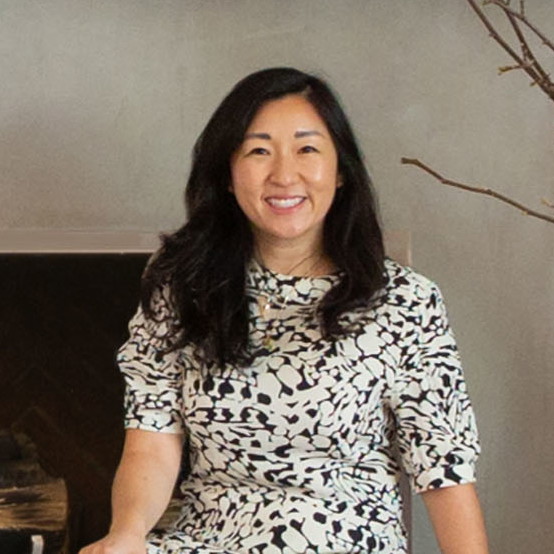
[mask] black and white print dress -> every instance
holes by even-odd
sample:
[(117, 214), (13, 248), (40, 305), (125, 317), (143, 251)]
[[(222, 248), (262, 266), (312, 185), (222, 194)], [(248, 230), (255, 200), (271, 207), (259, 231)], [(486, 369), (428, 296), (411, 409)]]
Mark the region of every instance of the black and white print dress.
[[(126, 427), (164, 432), (186, 433), (189, 437), (191, 473), (182, 485), (183, 503), (180, 517), (164, 535), (151, 536), (148, 553), (406, 553), (406, 540), (399, 489), (400, 466), (408, 475), (414, 492), (472, 482), (479, 449), (475, 421), (441, 295), (435, 284), (409, 269), (387, 260), (388, 282), (386, 300), (373, 310), (360, 310), (347, 315), (353, 331), (338, 341), (324, 340), (314, 315), (314, 305), (336, 281), (337, 275), (312, 278), (280, 275), (254, 265), (248, 271), (247, 293), (251, 299), (251, 331), (260, 352), (249, 369), (226, 368), (215, 375), (199, 367), (188, 347), (165, 355), (165, 335), (172, 316), (165, 290), (156, 295), (157, 321), (146, 320), (140, 309), (130, 323), (130, 338), (119, 350), (118, 360), (126, 381)], [(256, 298), (271, 295), (281, 307), (268, 322), (263, 318)]]

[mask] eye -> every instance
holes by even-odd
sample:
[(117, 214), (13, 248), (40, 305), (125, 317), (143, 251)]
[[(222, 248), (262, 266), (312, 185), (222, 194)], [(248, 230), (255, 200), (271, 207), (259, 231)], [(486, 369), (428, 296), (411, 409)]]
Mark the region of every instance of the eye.
[(313, 146), (311, 145), (306, 145), (302, 147), (299, 149), (300, 153), (308, 153), (319, 152), (319, 150)]
[(269, 151), (265, 148), (261, 147), (257, 147), (250, 149), (247, 153), (248, 156), (253, 155), (268, 155)]

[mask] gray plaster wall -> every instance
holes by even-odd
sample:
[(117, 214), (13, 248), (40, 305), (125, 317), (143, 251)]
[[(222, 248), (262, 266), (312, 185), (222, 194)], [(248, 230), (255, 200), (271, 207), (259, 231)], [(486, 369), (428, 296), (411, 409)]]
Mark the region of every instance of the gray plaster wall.
[[(237, 79), (258, 68), (285, 64), (320, 73), (334, 83), (352, 119), (379, 192), (384, 224), (388, 229), (406, 229), (412, 232), (414, 266), (441, 284), (459, 343), (481, 432), (483, 452), (479, 468), (479, 488), (494, 553), (513, 554), (554, 550), (554, 480), (551, 474), (554, 446), (554, 225), (527, 217), (492, 199), (441, 186), (420, 171), (400, 164), (401, 156), (418, 157), (454, 179), (486, 185), (538, 208), (542, 195), (554, 200), (553, 104), (518, 71), (499, 77), (496, 68), (510, 63), (463, 0), (233, 0), (0, 0), (0, 230), (25, 228), (152, 231), (174, 229), (183, 217), (181, 202), (192, 143), (221, 97)], [(415, 553), (426, 554), (437, 552), (423, 508), (416, 502), (414, 521)], [(550, 0), (527, 0), (527, 14), (554, 38), (554, 6)]]

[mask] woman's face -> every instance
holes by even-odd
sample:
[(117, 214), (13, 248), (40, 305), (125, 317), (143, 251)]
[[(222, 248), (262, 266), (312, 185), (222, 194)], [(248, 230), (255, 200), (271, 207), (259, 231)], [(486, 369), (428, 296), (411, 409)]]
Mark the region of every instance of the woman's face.
[(230, 188), (242, 210), (252, 225), (257, 244), (272, 243), (284, 243), (315, 250), (322, 244), (324, 219), (333, 201), (339, 182), (337, 153), (331, 136), (326, 125), (310, 102), (300, 95), (294, 94), (269, 102), (260, 108), (246, 132), (243, 142), (233, 155), (231, 161), (232, 184)]

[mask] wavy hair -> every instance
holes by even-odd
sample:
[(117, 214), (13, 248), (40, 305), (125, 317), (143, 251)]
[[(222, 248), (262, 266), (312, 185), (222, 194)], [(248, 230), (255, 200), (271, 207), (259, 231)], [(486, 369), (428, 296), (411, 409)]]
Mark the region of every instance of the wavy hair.
[(247, 365), (252, 355), (249, 339), (249, 310), (245, 287), (247, 266), (254, 252), (253, 234), (248, 221), (229, 190), (231, 179), (230, 159), (241, 144), (246, 131), (261, 105), (290, 94), (301, 94), (312, 104), (327, 126), (338, 154), (338, 171), (342, 182), (324, 222), (324, 250), (340, 272), (341, 279), (322, 299), (317, 311), (323, 334), (330, 339), (337, 338), (347, 331), (338, 319), (344, 312), (374, 303), (386, 284), (383, 243), (371, 181), (349, 122), (336, 96), (322, 79), (293, 68), (279, 67), (255, 72), (237, 83), (215, 111), (194, 145), (192, 166), (185, 193), (188, 220), (177, 232), (162, 236), (162, 246), (147, 267), (143, 276), (141, 301), (146, 317), (155, 318), (152, 296), (161, 287), (168, 286), (177, 321), (171, 330), (173, 349), (192, 343), (205, 361), (222, 367), (227, 363)]

